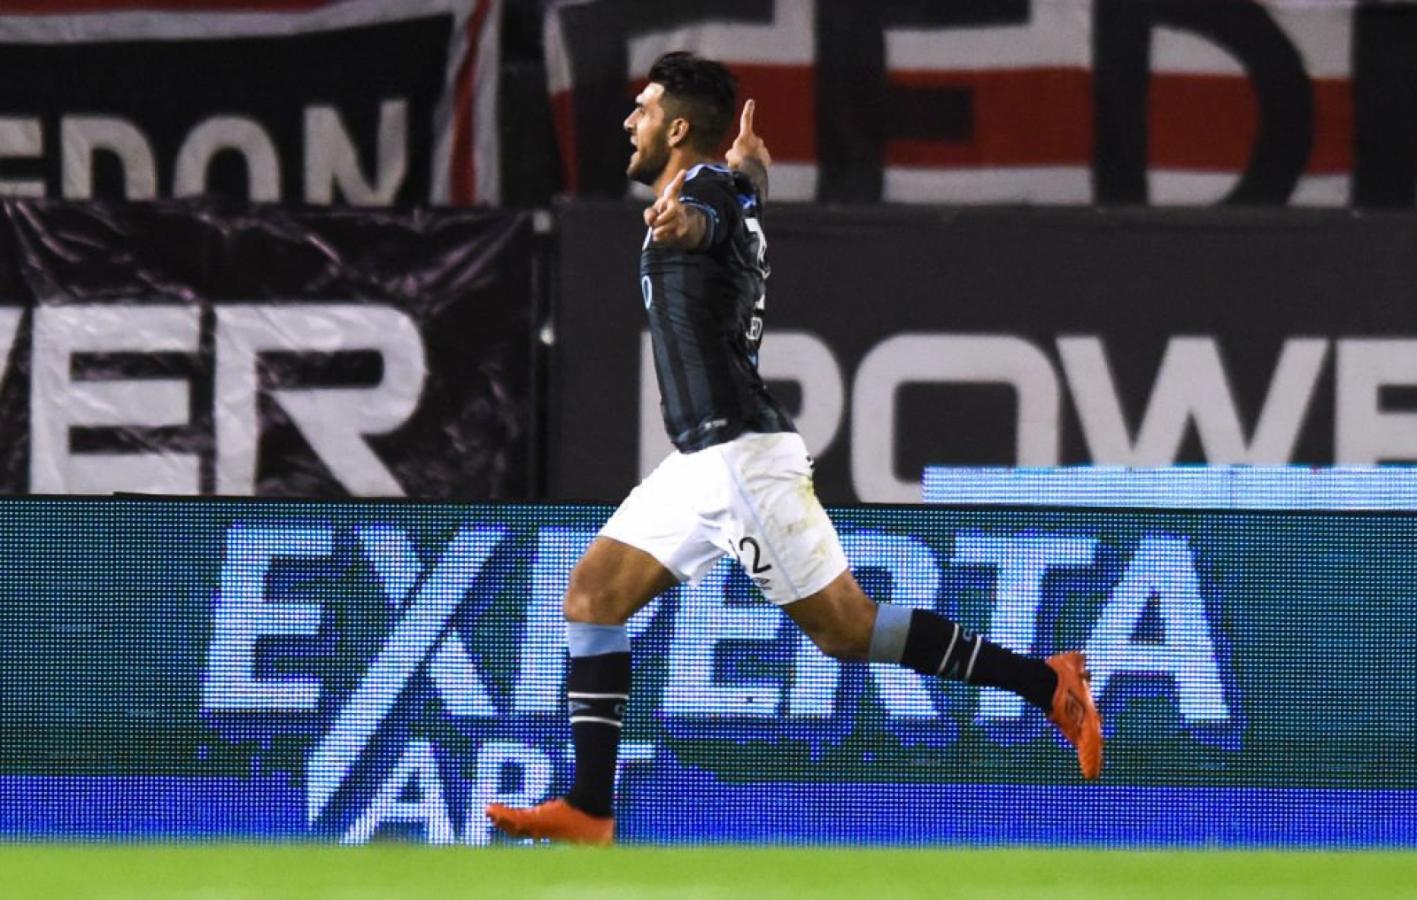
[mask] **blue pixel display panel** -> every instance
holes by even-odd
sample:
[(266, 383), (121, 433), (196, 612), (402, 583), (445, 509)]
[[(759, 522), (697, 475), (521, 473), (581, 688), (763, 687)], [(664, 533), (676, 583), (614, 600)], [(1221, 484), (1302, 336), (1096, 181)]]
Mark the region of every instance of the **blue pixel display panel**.
[[(1072, 753), (1035, 709), (1002, 692), (937, 681), (895, 668), (827, 659), (725, 559), (700, 584), (673, 589), (630, 622), (636, 669), (618, 785), (619, 834), (624, 841), (1162, 845), (1417, 846), (1417, 516), (1397, 513), (870, 507), (832, 510), (859, 581), (879, 600), (937, 610), (1007, 646), (1041, 655), (1075, 647), (1088, 651), (1107, 738), (1107, 765), (1100, 783), (1082, 783)], [(110, 499), (0, 500), (0, 730), (0, 834), (11, 839), (75, 838), (406, 840), (477, 845), (496, 839), (480, 810), (485, 802), (533, 803), (568, 788), (572, 763), (563, 701), (564, 637), (559, 605), (570, 568), (610, 512), (609, 507)]]

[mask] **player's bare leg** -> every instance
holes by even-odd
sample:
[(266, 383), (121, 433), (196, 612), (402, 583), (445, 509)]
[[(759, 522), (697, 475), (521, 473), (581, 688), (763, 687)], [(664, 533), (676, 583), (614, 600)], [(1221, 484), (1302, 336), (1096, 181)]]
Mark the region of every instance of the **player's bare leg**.
[(1062, 653), (1045, 660), (1022, 656), (973, 634), (937, 613), (900, 606), (877, 604), (864, 594), (848, 570), (818, 592), (783, 608), (823, 652), (841, 659), (896, 663), (922, 673), (1009, 690), (1041, 708), (1076, 749), (1083, 777), (1097, 779), (1102, 767), (1103, 742), (1100, 719), (1090, 692), (1090, 679), (1082, 653)]
[(863, 592), (850, 571), (846, 570), (820, 591), (783, 607), (785, 611), (822, 652), (837, 659), (863, 661), (868, 659), (871, 637), (878, 616), (878, 605)]
[(567, 795), (524, 810), (491, 803), (485, 811), (495, 826), (511, 836), (606, 845), (614, 841), (613, 792), (621, 724), (630, 687), (630, 653), (624, 623), (650, 600), (676, 583), (675, 577), (650, 554), (610, 538), (597, 537), (572, 571), (564, 602), (570, 658), (567, 688), (576, 758), (576, 781)]

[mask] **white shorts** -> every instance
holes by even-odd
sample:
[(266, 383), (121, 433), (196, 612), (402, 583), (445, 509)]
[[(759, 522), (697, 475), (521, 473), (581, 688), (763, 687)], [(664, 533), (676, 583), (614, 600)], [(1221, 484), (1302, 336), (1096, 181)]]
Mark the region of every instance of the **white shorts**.
[(599, 533), (651, 554), (679, 580), (699, 581), (725, 552), (734, 555), (770, 602), (782, 606), (820, 591), (848, 567), (836, 530), (815, 495), (811, 477), (811, 462), (800, 435), (791, 432), (767, 434), (746, 433), (731, 441), (689, 454), (673, 452), (629, 494)]

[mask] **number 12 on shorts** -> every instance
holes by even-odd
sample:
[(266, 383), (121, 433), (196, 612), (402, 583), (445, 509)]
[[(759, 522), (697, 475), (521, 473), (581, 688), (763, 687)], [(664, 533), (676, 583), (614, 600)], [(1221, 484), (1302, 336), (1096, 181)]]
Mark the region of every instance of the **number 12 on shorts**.
[(762, 561), (762, 549), (757, 539), (751, 536), (747, 536), (739, 540), (737, 546), (739, 561), (748, 573), (753, 576), (761, 575), (772, 570), (772, 565)]

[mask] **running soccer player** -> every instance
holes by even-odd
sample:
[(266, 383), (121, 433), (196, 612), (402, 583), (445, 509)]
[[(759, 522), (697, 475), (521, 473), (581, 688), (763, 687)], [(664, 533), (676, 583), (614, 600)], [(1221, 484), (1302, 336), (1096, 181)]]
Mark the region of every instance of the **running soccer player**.
[(769, 270), (761, 216), (767, 195), (770, 154), (753, 127), (755, 101), (746, 101), (726, 165), (715, 164), (715, 153), (732, 123), (737, 82), (724, 65), (677, 51), (658, 58), (624, 125), (634, 150), (626, 173), (658, 195), (644, 213), (647, 230), (640, 254), (640, 289), (648, 318), (665, 425), (676, 450), (628, 495), (573, 569), (564, 601), (569, 657), (567, 689), (576, 765), (574, 783), (567, 795), (524, 810), (492, 803), (485, 812), (508, 835), (595, 844), (612, 843), (615, 827), (612, 802), (621, 725), (631, 685), (631, 655), (625, 624), (633, 613), (678, 582), (700, 578), (725, 553), (733, 554), (768, 600), (781, 607), (823, 652), (839, 659), (898, 664), (923, 674), (1011, 690), (1044, 711), (1076, 749), (1084, 778), (1099, 777), (1104, 740), (1082, 653), (1064, 653), (1040, 661), (989, 642), (936, 612), (872, 602), (853, 579), (835, 530), (812, 489), (812, 462), (789, 417), (768, 392), (757, 370)]

